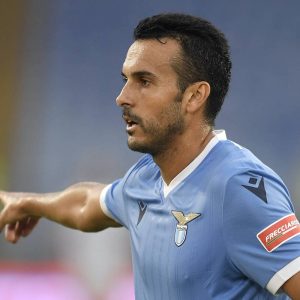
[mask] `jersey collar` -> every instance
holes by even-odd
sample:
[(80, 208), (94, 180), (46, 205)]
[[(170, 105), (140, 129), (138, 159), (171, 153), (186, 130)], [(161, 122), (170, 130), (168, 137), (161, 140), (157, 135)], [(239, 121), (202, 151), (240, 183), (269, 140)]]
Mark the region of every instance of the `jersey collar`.
[(227, 139), (225, 130), (213, 130), (214, 136), (199, 155), (184, 169), (171, 181), (169, 185), (168, 186), (162, 178), (163, 183), (163, 187), (164, 197), (168, 197), (166, 196), (179, 184), (197, 168), (209, 153), (217, 144), (220, 140), (225, 140)]

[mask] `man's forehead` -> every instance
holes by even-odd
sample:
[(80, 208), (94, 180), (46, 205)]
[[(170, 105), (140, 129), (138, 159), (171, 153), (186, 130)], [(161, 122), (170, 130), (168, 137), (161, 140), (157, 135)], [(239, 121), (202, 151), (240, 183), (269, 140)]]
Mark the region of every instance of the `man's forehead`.
[(154, 39), (140, 40), (135, 41), (129, 48), (122, 68), (129, 68), (140, 65), (148, 65), (149, 67), (170, 66), (172, 61), (180, 56), (180, 47), (177, 41), (173, 39), (163, 38), (165, 39), (158, 40)]

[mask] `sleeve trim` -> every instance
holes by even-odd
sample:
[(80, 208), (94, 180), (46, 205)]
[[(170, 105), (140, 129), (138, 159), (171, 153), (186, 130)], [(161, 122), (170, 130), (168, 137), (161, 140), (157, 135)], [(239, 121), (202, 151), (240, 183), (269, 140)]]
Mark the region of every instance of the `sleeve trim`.
[(284, 267), (280, 270), (271, 278), (266, 287), (268, 291), (275, 295), (277, 292), (285, 282), (298, 272), (300, 271), (300, 256), (289, 263)]
[(106, 203), (106, 195), (109, 189), (111, 188), (112, 184), (108, 184), (110, 185), (105, 186), (103, 190), (101, 192), (99, 199), (100, 205), (102, 210), (105, 215), (113, 220), (118, 223), (120, 223), (112, 214), (109, 210)]

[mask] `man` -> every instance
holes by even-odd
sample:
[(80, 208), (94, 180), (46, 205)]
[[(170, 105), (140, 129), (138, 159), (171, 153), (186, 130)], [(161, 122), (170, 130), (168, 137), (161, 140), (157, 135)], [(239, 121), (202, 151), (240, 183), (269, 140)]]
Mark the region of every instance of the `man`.
[(246, 149), (226, 139), (225, 131), (213, 131), (215, 117), (220, 110), (229, 85), (231, 68), (228, 45), (224, 35), (208, 22), (202, 19), (182, 14), (163, 14), (148, 18), (140, 22), (134, 33), (135, 40), (129, 49), (123, 66), (122, 75), (125, 83), (116, 103), (122, 108), (128, 136), (128, 147), (133, 150), (146, 153), (127, 173), (124, 177), (107, 186), (96, 183), (78, 183), (61, 192), (50, 194), (34, 194), (1, 192), (0, 197), (5, 206), (0, 215), (0, 231), (5, 227), (6, 240), (15, 243), (22, 236), (28, 235), (41, 217), (84, 231), (99, 231), (109, 227), (125, 226), (130, 231), (136, 295), (137, 299), (275, 299), (276, 292), (280, 294), (276, 299), (300, 298), (300, 226), (290, 201), (288, 191), (279, 177)]

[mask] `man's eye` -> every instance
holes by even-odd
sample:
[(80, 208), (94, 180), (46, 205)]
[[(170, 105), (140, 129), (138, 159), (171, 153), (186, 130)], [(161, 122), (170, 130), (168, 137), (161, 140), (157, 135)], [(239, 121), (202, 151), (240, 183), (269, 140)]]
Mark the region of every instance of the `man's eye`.
[(150, 85), (150, 81), (146, 79), (141, 79), (140, 81), (142, 85), (142, 86), (146, 87)]
[(122, 79), (123, 83), (126, 83), (128, 79), (127, 78), (123, 76)]

